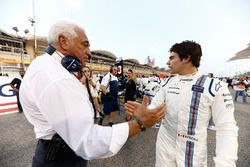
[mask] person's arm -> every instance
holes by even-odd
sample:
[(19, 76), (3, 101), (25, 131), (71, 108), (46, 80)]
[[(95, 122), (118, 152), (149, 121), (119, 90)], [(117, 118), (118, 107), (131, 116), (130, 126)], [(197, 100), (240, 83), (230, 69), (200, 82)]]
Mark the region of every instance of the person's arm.
[(151, 102), (151, 103), (148, 108), (153, 108), (157, 106), (162, 103), (165, 103), (166, 96), (166, 92), (165, 87), (160, 86), (159, 89), (158, 93), (157, 91), (156, 93)]
[(230, 167), (236, 167), (238, 144), (238, 129), (234, 116), (234, 106), (232, 98), (228, 89), (226, 86), (222, 86), (219, 90), (217, 94), (215, 94), (215, 97), (214, 102), (212, 106), (212, 112), (213, 122), (215, 123), (216, 135), (216, 157), (214, 157), (215, 165), (217, 167), (225, 166)]
[(98, 93), (100, 90), (100, 85), (99, 81), (97, 81), (96, 86), (95, 88)]
[(245, 80), (243, 80), (243, 81), (246, 87), (247, 85), (248, 87), (248, 82)]
[(87, 91), (81, 83), (77, 81), (67, 80), (66, 79), (55, 82), (47, 87), (39, 97), (37, 105), (42, 114), (48, 122), (53, 128), (54, 131), (60, 135), (63, 139), (76, 154), (87, 160), (104, 158), (112, 156), (116, 154), (122, 147), (128, 139), (129, 132), (129, 128), (128, 123), (124, 123), (113, 125), (113, 127), (107, 127), (96, 125), (94, 123), (94, 112), (91, 104), (89, 100)]
[[(151, 127), (152, 126), (156, 123), (160, 122), (161, 119), (165, 116), (166, 108), (165, 103), (160, 103), (156, 105), (158, 106), (153, 108), (153, 106), (149, 107), (152, 109), (149, 109), (148, 104), (148, 98), (149, 97), (145, 96), (143, 98), (142, 104), (133, 101), (129, 101), (126, 103), (125, 103), (124, 107), (128, 114), (129, 115), (140, 120), (143, 124), (145, 128)], [(131, 132), (130, 130), (129, 137), (130, 137), (138, 133), (138, 127), (140, 127), (137, 121), (134, 120), (129, 122), (129, 126), (131, 127)]]
[(96, 88), (96, 84), (91, 77), (89, 80), (90, 85), (94, 88)]
[[(87, 92), (83, 87), (80, 82), (64, 79), (49, 85), (39, 97), (37, 105), (42, 114), (48, 122), (53, 128), (54, 131), (59, 134), (74, 152), (85, 159), (89, 160), (110, 157), (118, 153), (129, 137), (133, 136), (141, 131), (141, 129), (137, 122), (133, 122), (116, 124), (111, 127), (107, 127), (96, 125), (94, 123), (94, 112), (88, 99)], [(152, 110), (152, 113), (147, 112), (147, 108), (143, 106), (135, 109), (138, 113), (138, 118), (143, 122), (145, 127), (151, 127), (155, 122), (160, 120), (164, 114), (165, 109), (163, 107)]]
[(16, 88), (17, 82), (17, 78), (15, 78), (11, 81), (10, 85), (14, 92), (18, 92), (20, 91)]
[(166, 108), (164, 103), (161, 104), (157, 107), (153, 109), (148, 109), (148, 97), (144, 96), (143, 99), (142, 104), (140, 104), (136, 102), (128, 101), (129, 102), (125, 104), (125, 109), (128, 110), (133, 110), (134, 112), (133, 117), (136, 117), (136, 119), (131, 121), (129, 121), (129, 137), (131, 137), (136, 134), (140, 132), (142, 130), (140, 125), (138, 122), (138, 120), (142, 123), (144, 128), (148, 128), (153, 126), (156, 123), (160, 122), (160, 121), (165, 115)]
[(136, 92), (136, 84), (135, 80), (133, 80), (132, 85), (132, 89), (135, 94)]
[(91, 85), (90, 84), (90, 88), (93, 100), (95, 107), (97, 111), (97, 112), (101, 112), (101, 110), (98, 100), (98, 94), (95, 88)]
[(94, 104), (97, 111), (100, 112), (101, 112), (101, 110), (97, 97), (93, 97)]
[(14, 85), (10, 84), (10, 85), (14, 92), (18, 92), (19, 91)]
[(108, 93), (108, 91), (106, 87), (107, 86), (102, 85), (100, 86), (103, 93), (106, 94)]
[(103, 77), (101, 84), (101, 86), (100, 87), (103, 93), (106, 94), (108, 93), (107, 86), (109, 83), (109, 76), (111, 75), (107, 74)]

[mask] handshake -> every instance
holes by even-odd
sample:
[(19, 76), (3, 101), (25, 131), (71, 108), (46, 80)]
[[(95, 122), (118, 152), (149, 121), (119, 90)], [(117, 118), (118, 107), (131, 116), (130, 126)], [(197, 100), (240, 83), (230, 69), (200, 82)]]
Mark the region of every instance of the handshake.
[(165, 115), (166, 110), (166, 105), (165, 103), (159, 104), (160, 105), (152, 109), (149, 109), (148, 106), (148, 97), (144, 96), (143, 99), (142, 104), (132, 101), (127, 101), (127, 103), (125, 103), (124, 108), (127, 112), (128, 116), (133, 117), (134, 117), (136, 121), (139, 125), (141, 129), (141, 131), (144, 131), (146, 127), (147, 128), (152, 126), (156, 123), (160, 122), (161, 120)]

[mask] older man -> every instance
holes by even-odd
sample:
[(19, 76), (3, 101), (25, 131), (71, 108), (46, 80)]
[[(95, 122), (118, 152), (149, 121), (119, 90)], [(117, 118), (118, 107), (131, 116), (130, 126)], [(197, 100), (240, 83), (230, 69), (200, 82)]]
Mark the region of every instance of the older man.
[(49, 46), (45, 54), (36, 58), (29, 67), (23, 80), (20, 90), (20, 97), (23, 107), (25, 115), (29, 121), (33, 125), (38, 142), (33, 162), (33, 166), (45, 167), (50, 166), (66, 167), (80, 166), (82, 167), (87, 166), (87, 160), (109, 157), (115, 155), (125, 143), (128, 138), (138, 133), (146, 127), (150, 127), (164, 116), (165, 109), (163, 104), (150, 112), (146, 108), (146, 101), (144, 107), (139, 110), (136, 120), (125, 123), (118, 124), (111, 127), (105, 127), (94, 124), (94, 113), (86, 88), (80, 83), (75, 74), (86, 62), (90, 55), (90, 43), (84, 30), (79, 26), (73, 23), (63, 21), (57, 23), (52, 26), (49, 32), (48, 39)]

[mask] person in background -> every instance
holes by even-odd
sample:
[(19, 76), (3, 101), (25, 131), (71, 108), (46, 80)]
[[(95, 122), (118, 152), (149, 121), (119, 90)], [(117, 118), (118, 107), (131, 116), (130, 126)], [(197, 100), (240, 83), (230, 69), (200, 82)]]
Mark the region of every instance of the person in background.
[(148, 80), (148, 84), (146, 84), (146, 86), (144, 90), (144, 95), (148, 96), (149, 98), (149, 102), (150, 104), (153, 98), (159, 90), (161, 86), (158, 81), (158, 77), (154, 76), (151, 77), (149, 77)]
[(233, 90), (232, 79), (233, 78), (228, 77), (227, 79), (228, 87), (231, 87)]
[[(37, 57), (32, 62), (27, 70), (22, 82), (20, 89), (20, 99), (25, 115), (28, 120), (34, 127), (35, 134), (38, 141), (37, 142), (35, 153), (32, 164), (33, 167), (87, 167), (88, 160), (106, 158), (117, 154), (129, 138), (137, 134), (146, 128), (161, 120), (164, 117), (166, 109), (163, 104), (152, 110), (147, 109), (147, 99), (144, 97), (144, 106), (135, 110), (137, 114), (137, 119), (128, 122), (117, 124), (112, 127), (106, 127), (94, 124), (94, 111), (87, 90), (74, 74), (73, 76), (70, 71), (81, 71), (85, 65), (90, 56), (90, 43), (87, 37), (85, 30), (75, 23), (65, 21), (61, 21), (54, 24), (50, 29), (48, 37), (48, 47), (45, 54)], [(70, 63), (67, 67), (63, 62), (70, 59)]]
[(208, 77), (213, 78), (214, 78), (214, 74), (212, 73), (208, 73)]
[[(18, 110), (19, 113), (22, 113), (23, 111), (22, 105), (21, 105), (19, 97), (19, 91), (21, 83), (22, 82), (21, 79), (17, 78), (15, 78), (11, 81), (10, 85), (15, 93), (16, 93), (17, 100)], [(20, 71), (20, 75), (22, 79), (25, 73), (24, 71)]]
[(95, 89), (97, 92), (98, 93), (100, 89), (100, 80), (99, 82), (100, 79), (98, 75), (92, 75), (92, 81), (93, 85), (95, 88)]
[(90, 90), (90, 93), (92, 97), (89, 98), (92, 98), (94, 106), (93, 107), (95, 111), (95, 118), (98, 122), (99, 125), (102, 125), (102, 120), (103, 122), (104, 115), (101, 111), (101, 110), (97, 97), (98, 97), (98, 93), (96, 89), (95, 88), (96, 84), (93, 82), (92, 77), (92, 72), (88, 66), (84, 66), (82, 70), (82, 72), (83, 74), (81, 79), (80, 80), (85, 86), (86, 88)]
[(148, 83), (148, 78), (146, 78), (143, 74), (141, 78), (140, 77), (139, 86), (139, 97), (142, 98), (144, 94), (143, 93), (145, 88)]
[[(128, 79), (126, 83), (125, 90), (124, 102), (126, 103), (128, 100), (132, 101), (136, 101), (136, 86), (135, 79), (136, 79), (134, 74), (132, 70), (133, 69), (129, 69), (127, 73)], [(126, 115), (126, 120), (128, 120), (126, 121), (131, 120), (132, 117), (128, 116), (130, 115)]]
[(125, 98), (124, 96), (125, 100), (125, 104), (128, 100), (132, 101), (135, 101), (136, 99), (136, 85), (135, 81), (136, 79), (134, 73), (130, 68), (127, 73), (128, 79), (126, 83)]
[[(228, 89), (227, 84), (219, 80), (207, 77), (207, 75), (201, 75), (198, 71), (202, 54), (201, 46), (197, 43), (193, 41), (182, 41), (184, 42), (174, 44), (170, 49), (170, 56), (167, 64), (169, 68), (174, 75), (170, 76), (168, 80), (163, 87), (159, 90), (148, 108), (151, 108), (157, 106), (163, 102), (165, 102), (168, 111), (163, 119), (157, 136), (156, 147), (156, 167), (189, 167), (207, 167), (207, 129), (209, 121), (212, 115), (214, 124), (215, 122), (216, 138), (216, 157), (214, 157), (215, 167), (235, 167), (236, 165), (238, 145), (238, 128), (234, 116), (234, 107), (232, 98)], [(129, 101), (129, 102), (125, 104), (125, 108), (131, 115), (135, 114), (134, 110), (142, 105), (138, 103)]]
[(108, 115), (109, 119), (109, 126), (113, 126), (115, 119), (116, 113), (117, 113), (119, 109), (118, 98), (118, 80), (116, 76), (117, 72), (117, 68), (116, 66), (112, 66), (111, 65), (110, 70), (103, 78), (101, 84), (101, 88), (103, 95), (103, 111), (105, 115)]
[(234, 83), (235, 96), (234, 97), (234, 102), (237, 102), (238, 96), (242, 96), (242, 99), (243, 103), (247, 104), (248, 103), (247, 100), (246, 90), (248, 83), (243, 77), (241, 78), (237, 81)]
[[(156, 94), (159, 90), (161, 86), (159, 82), (158, 81), (158, 77), (155, 75), (154, 75), (148, 78), (148, 84), (146, 84), (146, 86), (144, 90), (144, 95), (148, 97), (149, 99), (149, 105)], [(155, 128), (159, 128), (161, 123), (159, 122), (160, 123), (156, 123), (153, 127)]]

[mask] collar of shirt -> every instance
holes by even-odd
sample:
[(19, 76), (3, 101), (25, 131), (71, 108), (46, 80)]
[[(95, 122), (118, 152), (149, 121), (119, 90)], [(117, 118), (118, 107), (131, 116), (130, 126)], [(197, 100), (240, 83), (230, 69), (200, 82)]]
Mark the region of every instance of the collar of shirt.
[(66, 57), (63, 55), (63, 54), (56, 50), (51, 56), (57, 61), (61, 63), (62, 58)]

